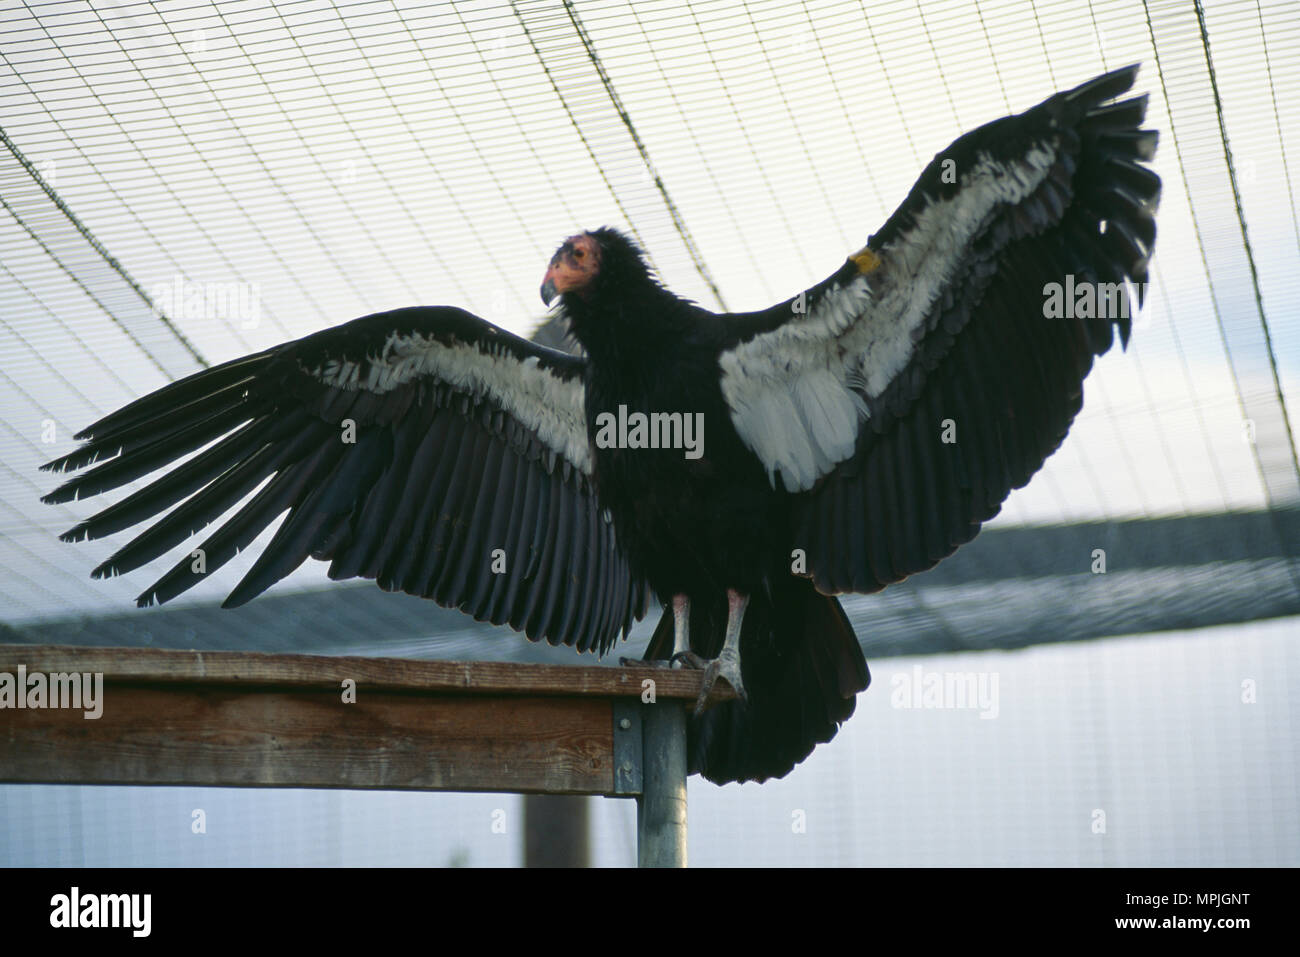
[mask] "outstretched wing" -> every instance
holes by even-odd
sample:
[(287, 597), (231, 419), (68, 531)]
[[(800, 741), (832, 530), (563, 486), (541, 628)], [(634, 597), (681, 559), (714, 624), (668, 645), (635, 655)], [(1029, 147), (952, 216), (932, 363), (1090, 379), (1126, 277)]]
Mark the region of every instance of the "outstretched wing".
[(1132, 316), (1127, 283), (1136, 284), (1140, 303), (1153, 243), (1160, 178), (1141, 163), (1153, 157), (1157, 134), (1142, 128), (1147, 98), (1108, 103), (1133, 85), (1134, 65), (1093, 79), (1022, 114), (998, 120), (961, 137), (931, 162), (903, 204), (865, 247), (825, 282), (770, 310), (737, 318), (736, 344), (721, 355), (722, 387), (740, 435), (778, 481), (797, 496), (794, 546), (805, 549), (810, 574), (822, 592), (873, 591), (932, 565), (974, 536), (982, 522), (995, 515), (1011, 489), (1022, 486), (1060, 444), (1082, 403), (1082, 384), (1094, 357), (1109, 350), (1115, 325), (1126, 344)]
[(126, 406), (76, 435), (86, 444), (43, 468), (66, 472), (105, 460), (43, 498), (54, 504), (120, 487), (217, 440), (193, 458), (62, 535), (68, 541), (102, 537), (170, 511), (93, 571), (95, 578), (129, 572), (186, 540), (262, 485), (239, 511), (199, 545), (201, 562), (188, 555), (140, 596), (139, 605), (167, 601), (212, 574), (284, 512), (289, 512), (263, 553), (224, 603), (228, 608), (243, 604), (301, 565), (308, 556), (329, 561), (332, 578), (362, 577), (525, 632), (528, 637), (604, 651), (645, 611), (648, 590), (631, 573), (593, 488), (583, 405), (583, 360), (530, 343), (459, 309), (419, 307), (376, 314), (190, 376)]

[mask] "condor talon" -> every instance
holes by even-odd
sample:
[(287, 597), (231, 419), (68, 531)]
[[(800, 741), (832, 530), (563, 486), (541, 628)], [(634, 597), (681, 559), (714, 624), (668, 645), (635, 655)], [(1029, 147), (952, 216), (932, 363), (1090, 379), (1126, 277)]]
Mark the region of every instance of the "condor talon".
[(678, 652), (672, 655), (671, 661), (676, 667), (683, 668), (689, 668), (695, 670), (705, 670), (708, 666), (709, 662), (705, 659), (691, 651), (687, 650)]

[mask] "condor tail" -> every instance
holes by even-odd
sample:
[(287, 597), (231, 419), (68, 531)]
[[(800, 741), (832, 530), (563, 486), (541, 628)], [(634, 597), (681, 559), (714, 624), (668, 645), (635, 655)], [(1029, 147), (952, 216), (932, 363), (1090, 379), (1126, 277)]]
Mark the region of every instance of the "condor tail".
[[(746, 611), (741, 634), (741, 668), (748, 701), (727, 700), (688, 720), (688, 768), (717, 784), (782, 778), (818, 744), (828, 742), (855, 708), (856, 694), (867, 687), (871, 678), (860, 646), (838, 599), (818, 593), (809, 580), (791, 577), (769, 593), (754, 593)], [(722, 648), (727, 618), (726, 594), (690, 595), (690, 632), (692, 651), (705, 658), (715, 658)], [(673, 618), (671, 609), (665, 609), (646, 651), (646, 659), (669, 659), (673, 646)]]

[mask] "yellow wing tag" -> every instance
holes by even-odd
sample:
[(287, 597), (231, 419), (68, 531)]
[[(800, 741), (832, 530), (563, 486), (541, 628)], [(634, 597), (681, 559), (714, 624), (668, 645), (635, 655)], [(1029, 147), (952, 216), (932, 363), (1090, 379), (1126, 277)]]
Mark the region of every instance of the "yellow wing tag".
[(868, 246), (862, 249), (848, 258), (855, 263), (862, 274), (866, 274), (875, 270), (881, 265), (882, 261)]

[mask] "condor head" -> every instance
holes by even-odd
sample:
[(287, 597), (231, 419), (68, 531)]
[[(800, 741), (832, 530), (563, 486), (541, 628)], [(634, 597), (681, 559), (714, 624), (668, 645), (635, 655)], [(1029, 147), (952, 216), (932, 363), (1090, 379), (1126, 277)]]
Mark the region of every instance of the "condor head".
[(570, 293), (587, 302), (597, 298), (600, 290), (617, 295), (630, 295), (647, 286), (656, 285), (640, 245), (618, 230), (610, 227), (602, 227), (567, 238), (550, 261), (541, 289), (542, 300), (549, 306), (558, 295)]
[(600, 271), (603, 250), (598, 240), (590, 233), (583, 233), (567, 238), (559, 248), (549, 263), (540, 292), (543, 302), (549, 305), (559, 295), (566, 293), (575, 293), (585, 298), (590, 295)]

